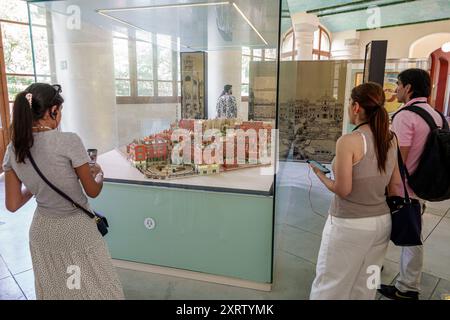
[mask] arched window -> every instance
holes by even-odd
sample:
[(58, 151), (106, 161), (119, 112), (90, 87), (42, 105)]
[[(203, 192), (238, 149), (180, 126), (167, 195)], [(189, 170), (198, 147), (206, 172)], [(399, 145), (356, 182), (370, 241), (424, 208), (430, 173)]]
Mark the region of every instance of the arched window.
[[(313, 48), (313, 60), (329, 60), (331, 55), (331, 42), (330, 37), (328, 33), (323, 27), (319, 26), (319, 29), (314, 33)], [(292, 27), (285, 35), (282, 41), (281, 61), (287, 61), (294, 60), (297, 53), (295, 41), (296, 41)]]
[(325, 29), (320, 26), (319, 25), (319, 29), (314, 33), (313, 50), (313, 60), (329, 60), (329, 59), (331, 55), (330, 50), (331, 52), (331, 44), (329, 35), (326, 31)]

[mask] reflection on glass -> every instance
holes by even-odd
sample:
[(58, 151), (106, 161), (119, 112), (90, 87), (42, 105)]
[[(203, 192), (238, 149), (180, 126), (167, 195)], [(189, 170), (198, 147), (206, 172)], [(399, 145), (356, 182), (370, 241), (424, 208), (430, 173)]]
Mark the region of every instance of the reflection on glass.
[[(40, 7), (36, 5), (30, 5), (31, 24), (34, 25), (45, 25), (47, 24), (46, 17), (46, 12), (45, 8)], [(15, 1), (16, 3), (18, 2), (16, 1)]]
[(27, 5), (25, 1), (9, 0), (1, 0), (0, 13), (0, 19), (13, 21), (24, 22), (28, 23)]
[(275, 60), (277, 56), (276, 55), (276, 49), (266, 49), (265, 52), (265, 59), (268, 60)]
[(130, 96), (131, 94), (130, 85), (130, 81), (128, 80), (122, 80), (116, 79), (116, 96)]
[(38, 27), (34, 26), (32, 31), (33, 33), (33, 40), (35, 53), (36, 73), (39, 74), (44, 74), (48, 75), (51, 73), (50, 70), (49, 51), (48, 44), (47, 31), (46, 27)]
[(154, 96), (154, 90), (153, 81), (146, 81), (138, 80), (138, 96)]
[(282, 53), (288, 53), (292, 52), (293, 48), (293, 33), (290, 33), (284, 40), (282, 44)]
[(171, 96), (173, 95), (172, 82), (165, 82), (159, 81), (158, 84), (158, 96)]
[(153, 80), (153, 49), (151, 44), (147, 42), (136, 41), (136, 56), (137, 68), (138, 80)]
[(313, 49), (319, 50), (320, 36), (320, 29), (318, 29), (318, 30), (314, 32), (313, 45)]
[(32, 56), (31, 45), (28, 26), (8, 23), (1, 23), (4, 49), (4, 55), (7, 74), (8, 73), (33, 74)]
[(50, 76), (37, 76), (37, 82), (44, 83), (52, 84), (52, 81)]
[(248, 56), (243, 56), (242, 59), (242, 82), (244, 83), (248, 83), (249, 81), (249, 71), (250, 57)]
[(244, 96), (248, 96), (249, 94), (249, 85), (247, 84), (242, 84), (241, 87), (241, 95)]
[(157, 43), (158, 47), (164, 47), (162, 48), (172, 49), (172, 42), (171, 37), (170, 35), (158, 34), (157, 35)]
[(251, 55), (251, 49), (248, 47), (242, 47), (242, 54), (245, 55)]
[(16, 94), (24, 90), (35, 81), (33, 76), (14, 76), (8, 75), (7, 78), (8, 93), (8, 97), (9, 101), (13, 101), (15, 98)]
[(321, 41), (321, 51), (330, 51), (330, 41), (326, 33), (324, 32), (322, 32)]
[(128, 48), (128, 39), (113, 38), (114, 61), (115, 77), (118, 78), (125, 78), (129, 79), (130, 75), (129, 71)]
[(158, 80), (172, 80), (172, 59), (171, 40), (170, 36), (158, 34), (157, 37), (157, 42), (158, 48), (157, 47), (158, 56), (157, 54), (158, 68)]
[(262, 49), (255, 49), (254, 48), (253, 53), (254, 58), (258, 57), (261, 58), (262, 58)]
[(136, 40), (139, 40), (147, 42), (151, 42), (151, 33), (139, 30), (136, 30)]

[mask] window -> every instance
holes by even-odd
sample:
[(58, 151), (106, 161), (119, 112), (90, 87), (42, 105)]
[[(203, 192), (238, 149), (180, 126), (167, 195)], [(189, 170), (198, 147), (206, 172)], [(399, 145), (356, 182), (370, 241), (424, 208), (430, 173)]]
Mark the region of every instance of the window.
[(251, 49), (248, 47), (242, 47), (242, 74), (241, 79), (242, 77), (241, 95), (244, 101), (248, 99), (249, 91), (249, 81), (250, 61), (276, 61), (277, 57), (277, 53), (276, 49)]
[(286, 61), (295, 60), (296, 51), (295, 48), (294, 33), (292, 29), (288, 31), (284, 38), (282, 42), (281, 51), (281, 61)]
[(171, 37), (170, 35), (154, 34), (138, 30), (130, 30), (128, 34), (113, 32), (115, 74), (116, 82), (116, 100), (118, 104), (161, 103), (177, 102), (180, 95), (179, 54), (179, 39)]
[(319, 27), (319, 30), (315, 31), (314, 35), (313, 50), (313, 54), (315, 54), (317, 58), (313, 60), (329, 60), (331, 53), (330, 54), (331, 45), (330, 38), (327, 32), (321, 27)]
[(137, 36), (136, 47), (136, 53), (137, 75), (137, 96), (154, 96), (153, 57), (153, 46), (151, 42), (151, 34), (146, 35), (142, 34), (139, 36)]
[[(36, 81), (50, 83), (52, 79), (51, 74), (49, 48), (47, 32), (47, 18), (45, 9), (30, 4), (30, 21), (28, 15), (28, 11), (26, 2), (13, 0), (1, 0), (2, 4), (0, 8), (0, 26), (2, 34), (3, 46), (3, 51), (5, 62), (8, 93), (8, 99), (11, 105), (17, 93), (24, 90), (28, 86)], [(32, 51), (31, 36), (32, 34), (34, 47)]]
[[(314, 32), (313, 41), (313, 60), (329, 60), (331, 56), (331, 44), (330, 37), (326, 30), (322, 27), (320, 25), (318, 30)], [(281, 61), (287, 61), (296, 60), (297, 51), (295, 48), (295, 34), (291, 28), (286, 34), (283, 39), (282, 44)]]
[(116, 96), (130, 96), (131, 94), (130, 67), (129, 66), (129, 58), (128, 37), (123, 38), (117, 36), (113, 38), (114, 63), (114, 67), (116, 84)]

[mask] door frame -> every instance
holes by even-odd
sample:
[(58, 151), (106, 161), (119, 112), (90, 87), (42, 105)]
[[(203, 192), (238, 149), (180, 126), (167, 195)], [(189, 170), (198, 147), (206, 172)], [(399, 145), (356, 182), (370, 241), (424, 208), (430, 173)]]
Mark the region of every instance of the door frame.
[[(3, 162), (4, 152), (6, 151), (6, 147), (9, 143), (10, 137), (9, 133), (10, 121), (10, 113), (7, 84), (6, 71), (6, 67), (4, 57), (4, 49), (3, 44), (1, 24), (0, 25), (0, 118), (1, 122), (0, 137), (0, 159), (1, 163)], [(3, 172), (3, 170), (0, 165), (0, 172)]]

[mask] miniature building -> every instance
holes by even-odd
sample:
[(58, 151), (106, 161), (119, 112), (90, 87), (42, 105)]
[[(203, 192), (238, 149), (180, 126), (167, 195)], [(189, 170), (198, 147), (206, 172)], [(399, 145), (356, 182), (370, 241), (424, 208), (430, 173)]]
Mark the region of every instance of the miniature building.
[(146, 159), (147, 161), (145, 145), (140, 144), (132, 143), (129, 148), (130, 152), (130, 158), (134, 165), (137, 166), (141, 166), (141, 167), (146, 165)]
[(220, 169), (220, 165), (218, 164), (204, 164), (200, 165), (196, 165), (195, 168), (196, 172), (200, 175), (206, 175), (219, 173)]
[(152, 141), (146, 142), (145, 146), (146, 150), (146, 160), (149, 161), (166, 161), (168, 158), (168, 142), (165, 140), (161, 139), (157, 139)]
[[(173, 177), (194, 174), (202, 175), (219, 173), (221, 166), (225, 169), (239, 168), (240, 165), (249, 164), (255, 165), (260, 164), (260, 146), (269, 149), (262, 154), (269, 154), (270, 150), (272, 123), (260, 121), (241, 121), (237, 119), (224, 119), (204, 120), (184, 119), (170, 125), (170, 129), (134, 141), (127, 146), (127, 152), (134, 166), (140, 169), (149, 178), (165, 179), (165, 177)], [(222, 149), (223, 159), (215, 159), (220, 163), (206, 164), (203, 155), (204, 150), (209, 144), (214, 143), (215, 138), (205, 142), (202, 137), (195, 136), (195, 130), (200, 124), (202, 129), (202, 134), (209, 129), (216, 129), (221, 131), (222, 135), (219, 142)], [(177, 128), (189, 130), (189, 145), (182, 148), (176, 158), (172, 159), (172, 149), (176, 144), (181, 143), (186, 137), (180, 136), (177, 141), (172, 141), (172, 134)], [(264, 138), (268, 140), (260, 145), (259, 136), (261, 130), (266, 130)], [(191, 152), (190, 156), (182, 154), (186, 152), (185, 148), (189, 148)], [(217, 149), (213, 149), (211, 156), (215, 158)], [(249, 134), (248, 130), (254, 130), (255, 135)], [(235, 131), (227, 131), (228, 129), (241, 130), (240, 133)], [(244, 151), (243, 156), (237, 153)], [(169, 167), (175, 164), (179, 167)], [(242, 136), (242, 132), (248, 133)], [(243, 157), (239, 159), (238, 154)], [(156, 169), (161, 166), (161, 170)]]

